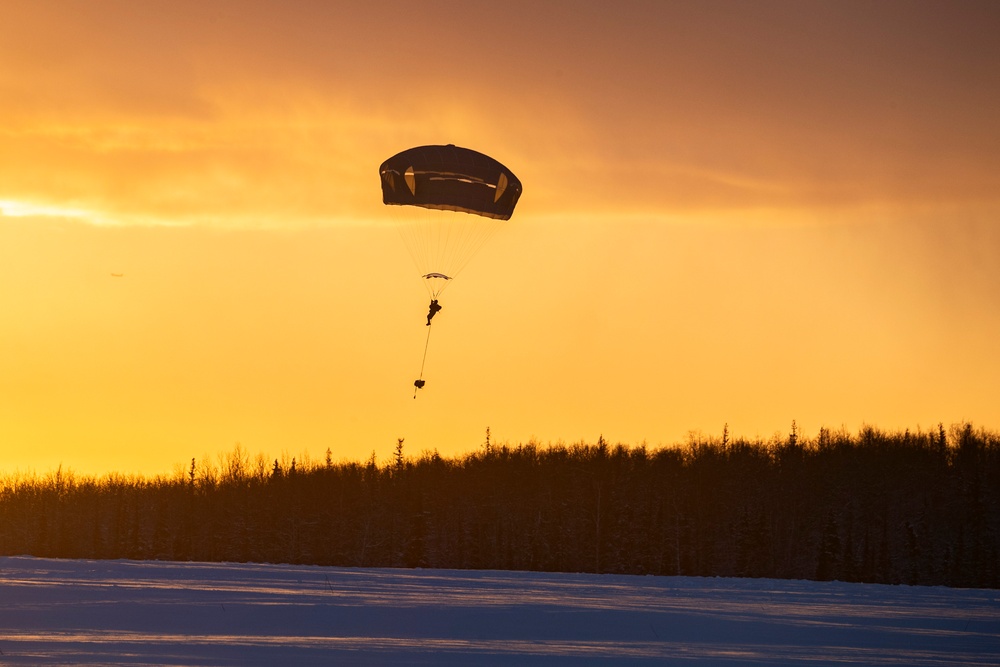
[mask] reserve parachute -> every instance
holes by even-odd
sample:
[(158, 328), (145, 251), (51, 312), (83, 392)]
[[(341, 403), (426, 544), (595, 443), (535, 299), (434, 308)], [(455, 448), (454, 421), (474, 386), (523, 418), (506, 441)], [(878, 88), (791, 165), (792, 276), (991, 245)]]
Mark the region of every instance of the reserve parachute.
[(427, 320), (427, 339), (419, 378), (414, 383), (414, 394), (426, 384), (423, 376), (433, 316), (443, 308), (438, 303), (439, 296), (502, 224), (511, 217), (522, 191), (521, 181), (500, 162), (482, 153), (448, 144), (420, 146), (405, 150), (385, 160), (379, 168), (384, 205), (393, 207), (399, 232), (431, 299)]

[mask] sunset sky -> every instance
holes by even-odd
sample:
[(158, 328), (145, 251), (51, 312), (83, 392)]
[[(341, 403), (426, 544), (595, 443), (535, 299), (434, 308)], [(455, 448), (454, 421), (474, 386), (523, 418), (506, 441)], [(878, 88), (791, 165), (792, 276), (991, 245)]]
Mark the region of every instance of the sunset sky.
[[(551, 443), (605, 440), (653, 447), (685, 442), (691, 432), (768, 438), (795, 423), (806, 437), (828, 428), (929, 429), (962, 421), (1000, 429), (1000, 110), (1000, 4), (993, 2), (739, 2), (425, 2), (4, 0), (0, 34), (0, 471), (169, 472), (193, 457), (213, 459), (237, 444), (264, 455), (387, 459), (401, 436), (409, 453), (461, 454), (479, 447), (489, 426), (494, 441)], [(427, 295), (381, 195), (377, 166), (409, 146), (447, 143), (484, 151), (509, 167), (525, 185), (516, 212), (445, 293), (429, 349), (424, 390), (412, 399), (426, 334)]]

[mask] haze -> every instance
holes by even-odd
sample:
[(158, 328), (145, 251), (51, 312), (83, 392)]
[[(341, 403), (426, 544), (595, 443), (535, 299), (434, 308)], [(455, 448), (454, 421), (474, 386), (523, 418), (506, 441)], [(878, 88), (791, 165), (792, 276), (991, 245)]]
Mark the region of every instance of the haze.
[[(410, 452), (460, 453), (478, 447), (488, 426), (495, 441), (678, 443), (691, 431), (768, 437), (795, 424), (807, 435), (823, 427), (933, 428), (940, 421), (1000, 425), (1000, 122), (1000, 6), (992, 2), (554, 2), (374, 4), (295, 2), (6, 2), (0, 39), (0, 470), (169, 472), (178, 463), (232, 449), (342, 458), (388, 457), (401, 436)], [(486, 152), (510, 167), (525, 185), (517, 211), (442, 298), (422, 394), (411, 398), (425, 337), (426, 294), (379, 195), (378, 164), (409, 146), (448, 142)]]

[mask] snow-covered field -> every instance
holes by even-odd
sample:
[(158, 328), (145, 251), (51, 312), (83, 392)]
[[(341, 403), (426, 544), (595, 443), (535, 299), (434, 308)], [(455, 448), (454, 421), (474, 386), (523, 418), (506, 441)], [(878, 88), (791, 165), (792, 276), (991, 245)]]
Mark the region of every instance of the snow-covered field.
[(67, 561), (17, 557), (0, 559), (0, 664), (284, 665), (295, 664), (687, 664), (720, 665), (1000, 665), (1000, 591), (769, 580), (615, 576), (483, 571), (357, 569), (300, 566), (119, 561)]

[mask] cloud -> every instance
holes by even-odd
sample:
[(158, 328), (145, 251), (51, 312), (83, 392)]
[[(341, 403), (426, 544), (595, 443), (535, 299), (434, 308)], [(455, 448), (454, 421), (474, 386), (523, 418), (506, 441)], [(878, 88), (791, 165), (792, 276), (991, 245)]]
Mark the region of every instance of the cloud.
[(969, 6), (946, 19), (889, 3), (863, 11), (824, 7), (815, 11), (780, 2), (750, 10), (738, 4), (713, 7), (627, 4), (612, 13), (596, 3), (565, 7), (514, 3), (502, 11), (491, 5), (350, 8), (306, 2), (287, 9), (256, 2), (163, 5), (99, 2), (65, 6), (33, 5), (16, 7), (0, 31), (0, 198), (95, 212), (95, 216), (128, 224), (196, 224), (235, 227), (326, 225), (381, 217), (374, 171), (383, 158), (413, 144), (453, 142), (496, 155), (526, 183), (522, 211), (539, 215), (650, 215), (664, 219), (695, 213), (997, 203), (1000, 137), (989, 110), (997, 108), (995, 47), (983, 26), (985, 9)]

